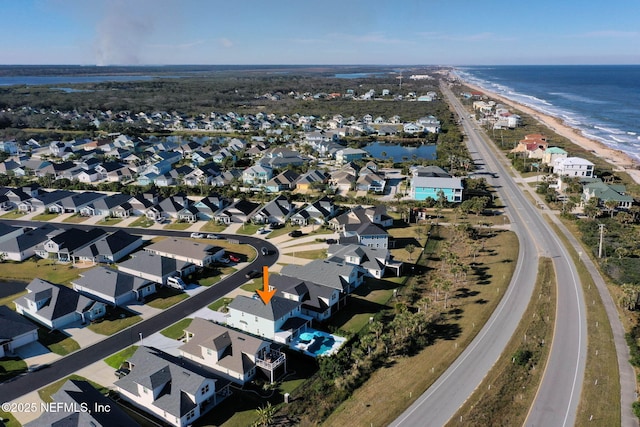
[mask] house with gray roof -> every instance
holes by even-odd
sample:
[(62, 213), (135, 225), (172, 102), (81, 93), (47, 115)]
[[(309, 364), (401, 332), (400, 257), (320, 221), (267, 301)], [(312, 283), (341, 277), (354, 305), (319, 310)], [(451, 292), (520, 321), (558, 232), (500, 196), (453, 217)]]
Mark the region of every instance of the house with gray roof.
[(224, 381), (220, 381), (184, 365), (180, 361), (159, 350), (142, 346), (125, 362), (131, 372), (115, 382), (114, 387), (123, 399), (169, 424), (178, 427), (185, 427), (192, 424), (203, 415), (212, 409), (229, 394), (228, 383), (223, 385)]
[(283, 195), (279, 195), (261, 208), (253, 213), (253, 214), (250, 218), (252, 222), (259, 224), (284, 224), (294, 212), (293, 204)]
[(260, 298), (255, 298), (239, 295), (228, 306), (229, 311), (227, 319), (227, 325), (233, 328), (283, 344), (287, 344), (310, 324), (312, 318), (302, 315), (300, 302), (275, 295), (266, 305)]
[(106, 194), (94, 192), (86, 191), (84, 192), (74, 193), (54, 203), (48, 208), (49, 212), (64, 213), (79, 213), (82, 208), (89, 205), (98, 200), (106, 197)]
[(311, 261), (305, 265), (289, 265), (283, 266), (280, 273), (284, 275), (319, 284), (330, 288), (339, 290), (345, 294), (349, 294), (355, 289), (362, 284), (364, 273), (360, 267), (355, 265), (343, 263), (337, 263), (319, 259)]
[(125, 194), (112, 194), (94, 201), (80, 209), (80, 214), (86, 216), (100, 216), (125, 218), (130, 216), (132, 212), (132, 207), (129, 201), (132, 196)]
[(214, 214), (213, 218), (216, 222), (225, 224), (238, 223), (246, 223), (261, 206), (261, 204), (244, 199), (239, 199), (230, 205), (220, 210)]
[(335, 205), (329, 197), (325, 196), (320, 199), (312, 203), (308, 204), (290, 217), (291, 224), (298, 224), (303, 226), (311, 224), (325, 225), (329, 219), (330, 219), (336, 214), (337, 210)]
[(118, 230), (74, 252), (73, 257), (79, 261), (87, 261), (95, 263), (113, 263), (120, 260), (141, 246), (143, 242), (142, 237), (137, 235), (132, 235), (123, 230)]
[(38, 337), (37, 331), (38, 327), (33, 323), (3, 304), (0, 308), (0, 359), (12, 355), (19, 348), (30, 343), (37, 341)]
[(11, 236), (4, 236), (0, 243), (0, 254), (3, 254), (6, 260), (17, 261), (23, 261), (35, 255), (38, 246), (49, 240), (51, 234), (57, 230), (53, 225), (47, 224), (34, 229), (26, 228), (18, 228), (20, 234), (13, 232)]
[(29, 199), (19, 202), (17, 206), (19, 211), (24, 213), (35, 212), (46, 212), (57, 203), (63, 199), (72, 196), (74, 193), (64, 190), (53, 190), (55, 191), (43, 192)]
[(104, 316), (106, 312), (105, 304), (87, 297), (65, 286), (55, 284), (36, 278), (31, 281), (26, 289), (28, 293), (14, 301), (17, 312), (51, 329), (60, 329), (76, 321), (89, 322)]
[(269, 283), (269, 287), (277, 289), (279, 295), (284, 297), (301, 303), (302, 314), (313, 318), (318, 321), (324, 321), (333, 315), (345, 302), (341, 297), (342, 292), (337, 289), (328, 287), (311, 281), (285, 275), (271, 274)]
[(286, 357), (284, 353), (272, 348), (270, 342), (226, 327), (202, 318), (196, 317), (185, 330), (185, 344), (179, 348), (180, 354), (183, 358), (188, 359), (216, 370), (218, 374), (238, 384), (243, 384), (255, 377), (258, 371), (262, 371), (267, 375), (271, 382), (286, 372)]
[(96, 228), (88, 230), (83, 230), (75, 228), (71, 228), (53, 235), (50, 234), (50, 238), (41, 245), (37, 246), (35, 251), (38, 256), (45, 259), (55, 259), (59, 262), (75, 262), (74, 256), (75, 252), (106, 236), (106, 232), (100, 229)]
[(372, 248), (367, 246), (352, 244), (343, 245), (341, 244), (329, 245), (327, 256), (327, 260), (336, 263), (344, 263), (361, 266), (368, 277), (382, 278), (387, 267), (391, 268), (398, 277), (403, 263), (393, 260), (388, 250), (383, 248)]
[(72, 281), (73, 289), (82, 294), (94, 299), (108, 303), (115, 306), (122, 306), (132, 302), (144, 300), (144, 298), (156, 292), (156, 283), (143, 278), (134, 276), (111, 268), (99, 266), (94, 268), (82, 271), (79, 278)]
[(130, 256), (132, 258), (118, 264), (118, 270), (123, 272), (155, 282), (161, 285), (166, 285), (168, 277), (180, 276), (184, 277), (194, 272), (197, 267), (193, 263), (158, 255), (145, 251), (139, 251)]
[(225, 253), (224, 248), (217, 246), (197, 242), (192, 240), (168, 237), (144, 248), (147, 252), (165, 257), (192, 263), (201, 267), (207, 266), (223, 257)]
[(115, 402), (98, 391), (88, 381), (72, 380), (67, 380), (58, 391), (51, 396), (53, 402), (60, 405), (54, 407), (62, 410), (43, 411), (38, 418), (25, 424), (24, 427), (42, 427), (46, 426), (59, 427), (136, 427), (140, 425), (126, 414)]

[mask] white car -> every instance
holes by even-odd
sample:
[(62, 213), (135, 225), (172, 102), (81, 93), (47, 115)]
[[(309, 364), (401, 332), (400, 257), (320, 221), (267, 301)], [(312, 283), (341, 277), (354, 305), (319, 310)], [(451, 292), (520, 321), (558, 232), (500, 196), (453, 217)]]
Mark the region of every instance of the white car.
[(221, 239), (221, 237), (216, 234), (207, 234), (206, 237), (208, 239)]
[(192, 238), (199, 239), (204, 238), (204, 235), (201, 233), (194, 232), (190, 234), (191, 239)]

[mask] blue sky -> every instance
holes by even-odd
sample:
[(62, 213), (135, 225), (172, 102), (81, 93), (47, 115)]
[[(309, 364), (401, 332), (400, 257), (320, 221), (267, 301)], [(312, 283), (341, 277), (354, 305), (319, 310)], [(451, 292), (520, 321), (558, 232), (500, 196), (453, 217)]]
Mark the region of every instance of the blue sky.
[(520, 1), (474, 0), (259, 0), (0, 0), (3, 27), (0, 45), (0, 64), (150, 65), (155, 64), (407, 64), (467, 65), (478, 64), (640, 64), (640, 0), (634, 0), (540, 0), (529, 2)]

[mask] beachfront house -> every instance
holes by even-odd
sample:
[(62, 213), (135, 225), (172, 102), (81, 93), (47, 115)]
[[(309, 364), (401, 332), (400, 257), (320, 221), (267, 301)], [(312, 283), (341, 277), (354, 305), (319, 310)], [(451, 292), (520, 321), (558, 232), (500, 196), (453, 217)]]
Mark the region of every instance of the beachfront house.
[(585, 159), (577, 157), (567, 157), (565, 158), (558, 158), (553, 165), (553, 173), (561, 176), (576, 177), (594, 177), (594, 164), (591, 162)]

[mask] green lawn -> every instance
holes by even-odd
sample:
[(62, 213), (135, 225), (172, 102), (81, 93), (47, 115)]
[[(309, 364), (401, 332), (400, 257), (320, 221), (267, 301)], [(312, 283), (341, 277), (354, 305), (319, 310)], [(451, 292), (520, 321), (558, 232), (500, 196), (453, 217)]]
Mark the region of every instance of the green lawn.
[(238, 234), (245, 235), (252, 235), (256, 233), (259, 229), (263, 227), (264, 226), (253, 224), (245, 224), (239, 228), (236, 233)]
[(249, 282), (241, 286), (241, 289), (250, 292), (254, 292), (258, 289), (262, 289), (263, 288), (263, 284), (262, 277), (260, 277), (249, 281)]
[(286, 225), (281, 228), (272, 230), (266, 237), (266, 239), (269, 239), (277, 237), (288, 233), (294, 230), (297, 230), (301, 228), (298, 226), (294, 226), (289, 223), (286, 224)]
[(0, 217), (0, 218), (7, 219), (20, 219), (25, 216), (25, 213), (19, 212), (19, 211), (15, 209), (1, 216)]
[(167, 230), (178, 230), (183, 231), (187, 229), (193, 225), (193, 223), (184, 222), (180, 223), (181, 222), (177, 222), (175, 223), (171, 223), (164, 226), (163, 228)]
[(75, 223), (73, 224), (81, 223), (89, 219), (89, 217), (76, 214), (64, 219), (62, 222), (67, 223)]
[(70, 264), (57, 264), (50, 260), (40, 259), (35, 256), (30, 259), (22, 262), (17, 262), (7, 261), (0, 264), (0, 277), (7, 280), (16, 280), (26, 282), (30, 282), (36, 277), (58, 284), (63, 284), (67, 285), (73, 280), (79, 277), (81, 271)]
[(184, 335), (184, 329), (188, 327), (192, 322), (193, 318), (184, 318), (176, 323), (161, 331), (162, 335), (171, 339), (175, 339), (176, 340), (180, 338)]
[(104, 362), (108, 365), (117, 370), (121, 367), (122, 363), (128, 359), (134, 354), (138, 347), (139, 346), (131, 346), (127, 348), (104, 359)]
[(136, 228), (147, 228), (153, 225), (155, 221), (152, 220), (144, 216), (141, 216), (130, 224), (129, 227)]
[(202, 286), (210, 286), (220, 281), (222, 277), (231, 274), (237, 270), (234, 267), (226, 266), (225, 267), (207, 268), (205, 270), (206, 277), (199, 278), (197, 281)]
[(171, 288), (165, 287), (160, 287), (156, 293), (147, 298), (146, 304), (152, 307), (159, 309), (165, 309), (170, 307), (174, 305), (187, 298), (188, 298), (188, 294)]
[(315, 249), (317, 250), (301, 251), (297, 251), (294, 253), (296, 258), (297, 257), (311, 260), (322, 259), (326, 259), (327, 257), (327, 249)]
[(223, 232), (228, 226), (225, 224), (221, 224), (214, 221), (209, 221), (202, 227), (201, 227), (200, 231), (205, 232), (212, 233), (216, 233)]
[(38, 341), (52, 352), (59, 355), (64, 356), (80, 349), (80, 345), (74, 340), (72, 338), (61, 332), (56, 330), (50, 331), (44, 327), (38, 328)]
[(43, 213), (33, 217), (32, 220), (37, 221), (48, 221), (58, 217), (60, 215), (56, 213)]
[(217, 300), (208, 306), (208, 308), (214, 311), (218, 311), (223, 307), (229, 304), (233, 299), (224, 297)]
[(139, 315), (135, 315), (131, 312), (117, 307), (108, 307), (106, 316), (91, 323), (88, 327), (88, 329), (96, 333), (109, 336), (143, 320)]
[(26, 363), (21, 359), (16, 357), (14, 358), (4, 358), (0, 360), (0, 383), (5, 381), (22, 373), (26, 371), (28, 367)]
[(116, 218), (106, 217), (96, 223), (96, 225), (112, 226), (117, 224), (124, 220), (122, 219), (124, 218)]

